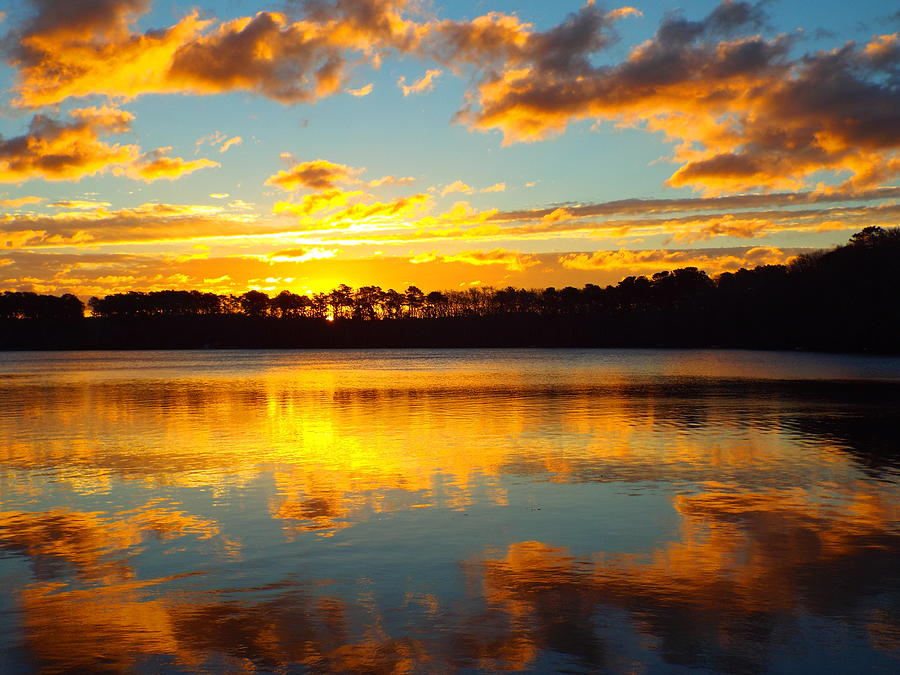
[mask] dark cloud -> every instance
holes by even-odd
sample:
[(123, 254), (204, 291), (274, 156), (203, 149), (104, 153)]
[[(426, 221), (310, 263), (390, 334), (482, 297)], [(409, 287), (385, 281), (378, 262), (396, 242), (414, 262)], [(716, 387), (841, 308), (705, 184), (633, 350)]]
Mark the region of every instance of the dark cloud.
[(750, 208), (763, 208), (779, 206), (799, 206), (812, 204), (880, 200), (900, 197), (900, 187), (873, 189), (865, 192), (809, 192), (760, 194), (702, 198), (648, 199), (628, 199), (592, 204), (568, 205), (538, 209), (499, 212), (491, 216), (490, 220), (505, 221), (542, 218), (563, 207), (573, 217), (580, 217), (667, 213), (672, 212), (722, 211)]
[(241, 20), (226, 23), (211, 35), (199, 37), (177, 48), (167, 76), (173, 84), (181, 82), (194, 91), (212, 93), (237, 89), (253, 90), (285, 103), (314, 101), (321, 96), (333, 93), (341, 87), (344, 81), (345, 60), (339, 48), (328, 44), (324, 36), (311, 33), (286, 22), (283, 16), (262, 11), (248, 22)]
[(33, 43), (39, 44), (50, 39), (72, 39), (87, 40), (98, 37), (107, 38), (117, 37), (126, 32), (131, 21), (146, 12), (151, 4), (151, 0), (31, 0), (30, 4), (36, 9), (33, 16), (25, 22), (20, 34), (22, 46), (26, 54)]
[[(900, 47), (896, 36), (882, 36), (862, 46), (851, 43), (840, 49), (808, 54), (796, 60), (789, 55), (796, 39), (785, 35), (769, 37), (756, 33), (767, 23), (761, 5), (731, 1), (722, 3), (703, 19), (695, 22), (673, 14), (663, 20), (654, 38), (636, 47), (624, 61), (613, 66), (591, 67), (586, 52), (605, 42), (574, 41), (567, 58), (555, 56), (549, 69), (543, 66), (540, 51), (507, 60), (502, 69), (485, 69), (476, 100), (460, 112), (459, 119), (474, 128), (502, 130), (506, 142), (537, 140), (563, 131), (570, 122), (581, 119), (620, 121), (644, 125), (680, 143), (673, 158), (682, 167), (672, 176), (671, 185), (689, 185), (711, 192), (742, 189), (800, 188), (811, 174), (823, 169), (851, 174), (845, 188), (859, 190), (889, 180), (900, 171), (895, 152), (900, 148)], [(541, 42), (535, 35), (527, 43)]]

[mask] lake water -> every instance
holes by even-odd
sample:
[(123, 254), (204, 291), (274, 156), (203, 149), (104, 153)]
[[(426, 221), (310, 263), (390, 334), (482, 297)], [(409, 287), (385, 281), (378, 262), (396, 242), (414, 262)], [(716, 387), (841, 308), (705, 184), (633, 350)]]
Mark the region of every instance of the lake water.
[(621, 350), (399, 350), (387, 351), (0, 352), (0, 673), (469, 672), (899, 672), (900, 660), (900, 359), (754, 352)]

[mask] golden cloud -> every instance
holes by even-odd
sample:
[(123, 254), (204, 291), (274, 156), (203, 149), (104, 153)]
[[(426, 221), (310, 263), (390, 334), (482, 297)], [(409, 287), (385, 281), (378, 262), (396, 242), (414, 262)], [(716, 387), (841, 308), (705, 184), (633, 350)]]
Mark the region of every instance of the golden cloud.
[(71, 122), (60, 122), (43, 115), (35, 115), (32, 119), (27, 134), (0, 141), (0, 182), (21, 182), (36, 178), (52, 181), (77, 180), (85, 176), (104, 172), (114, 167), (130, 163), (137, 157), (138, 149), (133, 145), (110, 144), (100, 140), (99, 135), (107, 133), (121, 133), (128, 130), (133, 117), (129, 112), (107, 107), (77, 109), (70, 112)]
[(443, 187), (440, 193), (442, 197), (452, 193), (469, 193), (473, 192), (473, 188), (460, 180), (457, 180)]
[(22, 206), (41, 204), (46, 199), (42, 197), (30, 196), (24, 196), (24, 197), (5, 199), (0, 199), (0, 206), (10, 208), (18, 208)]
[(182, 176), (204, 168), (221, 166), (219, 163), (207, 159), (185, 160), (180, 157), (170, 157), (166, 155), (173, 149), (169, 146), (156, 149), (143, 155), (123, 171), (132, 178), (149, 182), (162, 179), (169, 180), (176, 180)]
[(379, 235), (365, 234), (367, 240), (395, 241), (462, 240), (550, 240), (573, 237), (614, 238), (647, 236), (665, 234), (677, 241), (692, 242), (722, 236), (753, 238), (781, 231), (816, 231), (826, 226), (830, 229), (856, 229), (862, 224), (888, 224), (893, 214), (900, 211), (900, 207), (891, 205), (877, 206), (841, 207), (832, 209), (796, 211), (766, 211), (729, 214), (703, 214), (670, 218), (611, 219), (600, 221), (590, 221), (568, 216), (567, 212), (558, 209), (544, 212), (556, 217), (535, 219), (523, 218), (516, 224), (497, 224), (492, 222), (498, 215), (496, 210), (479, 211), (471, 208), (467, 202), (459, 202), (451, 209), (436, 216), (424, 216), (409, 224), (417, 227), (415, 231)]
[(332, 226), (349, 226), (391, 222), (397, 218), (416, 214), (429, 206), (431, 196), (421, 193), (387, 202), (378, 202), (370, 204), (356, 204), (329, 216), (323, 223)]
[(22, 229), (24, 230), (10, 231), (0, 230), (0, 248), (13, 249), (17, 249), (46, 240), (47, 236), (46, 230)]
[(564, 207), (560, 207), (542, 216), (542, 221), (549, 223), (554, 223), (570, 219), (573, 217), (572, 211)]
[(785, 264), (793, 258), (794, 254), (775, 247), (765, 247), (761, 246), (745, 249), (711, 250), (614, 250), (567, 254), (559, 257), (560, 264), (566, 269), (600, 271), (627, 270), (631, 273), (644, 273), (655, 272), (665, 268), (684, 267), (696, 267), (713, 274), (762, 265)]
[(511, 271), (523, 271), (529, 267), (537, 266), (540, 262), (537, 256), (501, 249), (496, 249), (489, 251), (465, 251), (460, 253), (447, 255), (432, 253), (422, 254), (409, 258), (409, 262), (416, 264), (435, 262), (447, 263), (458, 262), (476, 266), (493, 265), (500, 265)]
[(374, 85), (373, 83), (368, 83), (368, 84), (358, 88), (354, 89), (346, 89), (345, 91), (352, 96), (357, 97), (364, 97), (369, 95), (373, 91)]
[(346, 205), (349, 200), (363, 195), (362, 191), (345, 191), (337, 189), (305, 195), (299, 202), (295, 203), (282, 201), (276, 202), (273, 208), (273, 213), (289, 213), (299, 216), (306, 216)]

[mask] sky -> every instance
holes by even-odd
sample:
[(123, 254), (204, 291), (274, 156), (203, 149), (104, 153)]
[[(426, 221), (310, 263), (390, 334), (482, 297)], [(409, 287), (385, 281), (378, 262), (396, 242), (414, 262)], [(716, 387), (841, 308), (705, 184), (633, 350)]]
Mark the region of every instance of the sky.
[(340, 284), (442, 290), (479, 286), (540, 288), (614, 283), (624, 277), (695, 265), (711, 274), (788, 261), (800, 252), (839, 245), (865, 226), (896, 226), (900, 207), (900, 14), (894, 1), (796, 0), (632, 0), (631, 4), (558, 0), (198, 0), (0, 0), (0, 289), (96, 297), (129, 290), (196, 289), (221, 293), (326, 291)]

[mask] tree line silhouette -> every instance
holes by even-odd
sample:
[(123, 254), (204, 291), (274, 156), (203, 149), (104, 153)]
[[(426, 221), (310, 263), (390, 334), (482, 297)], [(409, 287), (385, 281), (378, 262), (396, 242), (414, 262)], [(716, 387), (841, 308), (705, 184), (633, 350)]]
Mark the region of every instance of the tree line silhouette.
[(8, 291), (0, 295), (0, 348), (300, 347), (309, 346), (701, 346), (820, 349), (900, 352), (900, 306), (894, 286), (900, 254), (900, 228), (867, 227), (833, 250), (800, 255), (787, 265), (767, 265), (720, 274), (715, 279), (693, 266), (642, 276), (629, 276), (614, 285), (535, 289), (473, 287), (465, 290), (423, 292), (414, 285), (401, 292), (376, 286), (339, 286), (330, 292), (304, 295), (283, 291), (273, 297), (254, 289), (239, 296), (176, 290), (117, 293), (89, 300), (86, 307), (73, 294), (60, 297)]
[(49, 295), (42, 295), (32, 292), (14, 292), (6, 291), (0, 295), (0, 319), (39, 319), (54, 320), (83, 318), (85, 307), (83, 302), (72, 294), (65, 294), (60, 297)]

